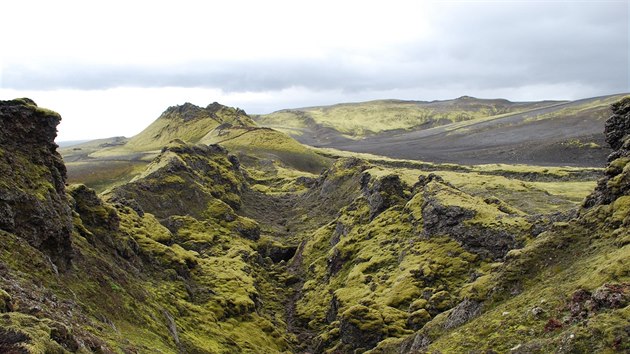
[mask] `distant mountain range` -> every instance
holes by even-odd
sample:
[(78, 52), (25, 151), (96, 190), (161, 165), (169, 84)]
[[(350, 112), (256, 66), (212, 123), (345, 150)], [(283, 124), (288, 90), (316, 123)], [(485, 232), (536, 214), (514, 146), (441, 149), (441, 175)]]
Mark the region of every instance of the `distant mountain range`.
[(621, 94), (570, 101), (513, 102), (501, 99), (480, 99), (466, 96), (452, 100), (427, 102), (417, 101), (384, 100), (285, 110), (252, 117), (258, 124), (283, 131), (305, 144), (318, 147), (328, 147), (357, 152), (366, 152), (396, 158), (466, 164), (493, 163), (513, 163), (547, 165), (600, 166), (610, 151), (604, 142), (603, 129), (604, 123), (610, 114), (609, 105), (625, 95)]

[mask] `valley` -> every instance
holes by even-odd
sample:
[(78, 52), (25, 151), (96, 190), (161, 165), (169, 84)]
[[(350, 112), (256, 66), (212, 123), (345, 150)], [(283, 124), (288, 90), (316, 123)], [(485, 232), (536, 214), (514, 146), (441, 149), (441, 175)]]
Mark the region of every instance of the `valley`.
[(520, 103), (464, 97), (448, 101), (421, 102), (393, 100), (287, 110), (257, 117), (215, 102), (203, 108), (188, 103), (167, 108), (151, 125), (133, 138), (115, 137), (57, 149), (54, 139), (60, 116), (24, 98), (0, 103), (0, 353), (285, 353), (622, 352), (630, 350), (630, 256), (630, 97), (615, 95), (571, 102), (549, 101)]

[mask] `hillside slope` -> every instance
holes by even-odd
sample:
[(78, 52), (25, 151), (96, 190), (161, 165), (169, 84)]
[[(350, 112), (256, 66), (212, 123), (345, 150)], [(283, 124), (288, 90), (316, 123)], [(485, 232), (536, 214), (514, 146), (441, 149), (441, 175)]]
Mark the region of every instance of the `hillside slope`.
[[(605, 119), (610, 115), (609, 106), (624, 95), (614, 95), (567, 102), (514, 103), (502, 100), (482, 100), (466, 97), (453, 100), (421, 105), (422, 109), (439, 104), (444, 113), (436, 110), (426, 114), (430, 118), (419, 118), (417, 108), (401, 111), (393, 110), (397, 116), (393, 117), (381, 111), (388, 107), (367, 103), (354, 105), (353, 118), (347, 121), (347, 113), (335, 106), (294, 111), (290, 114), (285, 110), (272, 115), (254, 117), (260, 124), (278, 127), (285, 122), (296, 127), (286, 130), (300, 142), (321, 147), (331, 147), (347, 151), (371, 153), (396, 158), (436, 162), (467, 164), (499, 163), (546, 165), (561, 165), (601, 167), (610, 151), (604, 141), (603, 131)], [(368, 134), (361, 133), (362, 125), (370, 126), (374, 125), (376, 130)], [(317, 122), (316, 118), (319, 111), (327, 112), (325, 121)], [(388, 123), (381, 125), (372, 122), (381, 118)], [(398, 124), (400, 120), (416, 122), (413, 124)], [(293, 123), (312, 120), (316, 122), (312, 124)], [(353, 129), (357, 129), (358, 134), (345, 133)], [(433, 124), (421, 124), (426, 119)], [(442, 118), (441, 113), (453, 119)], [(417, 107), (411, 101), (408, 106)], [(452, 118), (461, 116), (467, 119)], [(472, 111), (458, 111), (467, 109)]]
[[(317, 176), (240, 152), (238, 156), (218, 145), (197, 145), (176, 140), (162, 147), (146, 168), (130, 181), (99, 195), (83, 185), (67, 185), (53, 140), (59, 116), (25, 99), (0, 103), (0, 167), (15, 174), (0, 177), (0, 352), (35, 353), (128, 353), (344, 353), (467, 352), (473, 350), (531, 352), (621, 352), (630, 350), (627, 322), (630, 299), (629, 223), (630, 98), (612, 106), (615, 114), (607, 123), (607, 142), (616, 150), (597, 188), (591, 179), (596, 170), (497, 166), (466, 167), (343, 157)], [(46, 224), (49, 215), (58, 215), (62, 223)], [(577, 209), (592, 188), (597, 190)]]
[(140, 151), (147, 151), (160, 149), (173, 140), (178, 139), (187, 142), (196, 143), (211, 130), (223, 124), (228, 124), (246, 127), (255, 126), (255, 124), (245, 112), (239, 109), (225, 106), (215, 102), (204, 108), (188, 103), (182, 105), (170, 107), (166, 110), (150, 125), (141, 132), (130, 139), (126, 146), (127, 148)]
[(556, 223), (523, 249), (510, 251), (503, 263), (496, 265), (477, 277), (460, 291), (461, 301), (454, 308), (429, 322), (420, 331), (398, 344), (383, 343), (372, 353), (443, 352), (481, 350), (521, 353), (546, 352), (572, 353), (611, 352), (626, 352), (630, 350), (630, 334), (627, 329), (630, 312), (630, 221), (628, 203), (630, 196), (629, 181), (630, 131), (630, 96), (613, 105), (614, 114), (606, 123), (606, 142), (616, 150), (610, 155), (606, 176), (600, 180), (596, 189), (585, 201), (577, 217), (566, 222)]
[(188, 103), (167, 108), (154, 122), (141, 132), (131, 138), (118, 137), (93, 141), (61, 149), (61, 154), (66, 162), (70, 182), (83, 183), (97, 190), (102, 191), (129, 181), (140, 173), (157, 155), (162, 148), (175, 140), (193, 144), (210, 144), (219, 143), (229, 147), (234, 154), (245, 153), (249, 158), (243, 159), (244, 165), (272, 163), (313, 173), (318, 173), (330, 164), (329, 159), (322, 157), (284, 133), (267, 128), (259, 128), (245, 112), (237, 108), (227, 107), (215, 102), (204, 108)]
[(332, 140), (358, 139), (389, 131), (418, 130), (485, 117), (525, 111), (532, 109), (551, 106), (563, 102), (559, 101), (525, 102), (512, 102), (502, 99), (480, 99), (464, 96), (453, 100), (427, 102), (423, 101), (380, 100), (358, 103), (344, 103), (335, 105), (282, 110), (270, 114), (253, 116), (254, 120), (259, 124), (284, 131), (297, 138), (300, 142), (313, 145), (321, 145), (325, 141), (321, 134), (328, 132)]

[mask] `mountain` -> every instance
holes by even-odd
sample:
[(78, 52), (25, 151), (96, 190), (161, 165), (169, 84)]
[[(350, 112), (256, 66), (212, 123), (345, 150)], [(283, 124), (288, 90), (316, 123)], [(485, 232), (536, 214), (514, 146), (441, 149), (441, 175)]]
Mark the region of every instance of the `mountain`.
[[(208, 126), (181, 115), (175, 117), (180, 127), (162, 121), (138, 139), (118, 139), (83, 146), (95, 150), (74, 163), (91, 158), (104, 163), (108, 158), (149, 159), (132, 178), (123, 177), (100, 194), (82, 184), (67, 184), (64, 165), (53, 141), (60, 116), (26, 99), (0, 102), (0, 292), (0, 352), (14, 353), (117, 352), (144, 353), (283, 353), (540, 352), (627, 352), (630, 348), (627, 319), (630, 306), (629, 222), (630, 96), (611, 105), (613, 114), (605, 123), (605, 141), (613, 150), (605, 169), (499, 165), (466, 166), (327, 152), (326, 168), (316, 175), (278, 151), (311, 151), (276, 131), (231, 121), (222, 123), (186, 142), (187, 124)], [(175, 138), (157, 149), (147, 137), (159, 134)], [(191, 110), (209, 116), (204, 108)]]
[(620, 99), (624, 95), (613, 95), (569, 102), (548, 101), (524, 103), (516, 103), (505, 100), (487, 100), (465, 97), (447, 101), (424, 102), (406, 101), (380, 101), (283, 111), (255, 117), (256, 122), (264, 126), (282, 128), (299, 141), (313, 146), (334, 148), (347, 151), (371, 153), (401, 159), (468, 164), (495, 163), (584, 166), (597, 167), (602, 165), (610, 151), (604, 142), (603, 128), (610, 104)]
[(329, 159), (319, 155), (283, 133), (267, 128), (261, 128), (241, 109), (224, 106), (215, 102), (204, 108), (188, 103), (167, 108), (155, 121), (140, 133), (130, 138), (120, 137), (96, 140), (65, 148), (61, 152), (68, 168), (69, 182), (80, 182), (101, 191), (130, 180), (141, 173), (158, 154), (162, 148), (175, 139), (186, 143), (199, 144), (220, 143), (228, 148), (235, 154), (246, 153), (247, 157), (243, 159), (245, 165), (267, 164), (271, 161), (275, 164), (313, 173), (318, 173), (330, 163)]
[(139, 151), (146, 151), (159, 149), (174, 139), (179, 139), (186, 142), (196, 143), (210, 131), (215, 128), (224, 124), (227, 124), (244, 127), (250, 127), (256, 125), (248, 115), (242, 110), (225, 106), (215, 102), (204, 108), (196, 106), (190, 103), (186, 103), (182, 105), (170, 107), (160, 115), (160, 117), (140, 133), (130, 139), (126, 146), (128, 148)]
[(485, 117), (525, 111), (538, 108), (547, 107), (562, 103), (564, 101), (551, 101), (515, 103), (502, 99), (480, 99), (464, 96), (457, 99), (442, 101), (430, 101), (379, 100), (359, 103), (348, 103), (325, 106), (310, 107), (298, 109), (287, 109), (264, 115), (258, 115), (253, 117), (255, 121), (262, 125), (285, 131), (306, 144), (317, 145), (325, 144), (328, 138), (319, 136), (329, 130), (331, 141), (350, 139), (358, 139), (385, 132), (423, 129)]

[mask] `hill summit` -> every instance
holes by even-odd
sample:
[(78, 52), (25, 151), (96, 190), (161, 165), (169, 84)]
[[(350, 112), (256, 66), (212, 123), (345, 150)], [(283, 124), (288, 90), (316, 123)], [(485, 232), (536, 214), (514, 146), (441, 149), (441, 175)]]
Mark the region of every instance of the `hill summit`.
[[(320, 156), (289, 138), (290, 144), (276, 144), (284, 135), (271, 129), (243, 126), (219, 127), (215, 124), (233, 124), (241, 114), (230, 108), (207, 109), (186, 105), (170, 108), (159, 120), (155, 133), (190, 132), (197, 121), (216, 127), (198, 141), (174, 140), (160, 147), (137, 176), (99, 194), (82, 184), (66, 185), (63, 165), (53, 140), (60, 116), (25, 99), (0, 103), (0, 353), (340, 353), (513, 352), (604, 353), (629, 351), (630, 271), (630, 96), (612, 105), (613, 116), (607, 120), (605, 137), (614, 149), (597, 187), (582, 170), (528, 166), (469, 166), (420, 164), (410, 161), (335, 156), (320, 161), (326, 168), (318, 174), (296, 168), (281, 159)], [(124, 140), (119, 145), (102, 148), (107, 152), (126, 150)], [(205, 139), (223, 139), (217, 146)]]
[(140, 133), (130, 139), (126, 146), (135, 150), (150, 150), (159, 149), (173, 140), (178, 139), (188, 142), (196, 143), (208, 133), (217, 127), (226, 124), (232, 126), (252, 127), (256, 125), (246, 113), (242, 109), (228, 107), (215, 102), (204, 108), (188, 103), (176, 106), (171, 106), (162, 113), (157, 120)]

